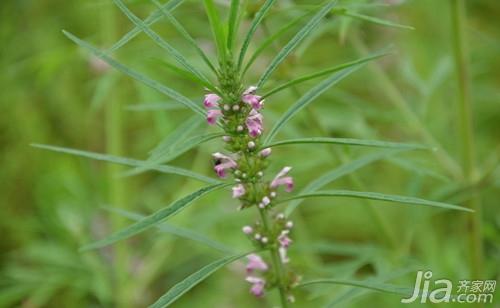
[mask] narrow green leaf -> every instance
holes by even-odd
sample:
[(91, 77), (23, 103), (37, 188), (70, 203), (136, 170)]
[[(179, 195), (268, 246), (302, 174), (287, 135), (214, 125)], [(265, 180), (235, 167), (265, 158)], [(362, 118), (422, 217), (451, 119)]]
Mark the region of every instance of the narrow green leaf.
[(351, 197), (355, 198), (376, 200), (399, 203), (406, 204), (418, 205), (465, 211), (470, 212), (474, 212), (473, 210), (463, 207), (446, 203), (422, 199), (413, 197), (385, 194), (373, 192), (366, 192), (343, 190), (331, 190), (327, 191), (321, 191), (312, 193), (308, 193), (295, 196), (283, 200), (279, 200), (278, 203), (286, 202), (291, 200), (307, 198), (320, 197)]
[[(128, 166), (137, 167), (144, 166), (146, 162), (139, 160), (115, 156), (106, 154), (103, 154), (85, 151), (67, 148), (54, 146), (38, 144), (30, 144), (34, 147), (52, 151), (74, 155), (84, 157), (101, 161), (104, 161)], [(184, 176), (192, 178), (203, 182), (212, 184), (216, 183), (220, 184), (221, 181), (196, 173), (189, 170), (184, 169), (167, 165), (157, 166), (151, 167), (152, 170), (158, 171), (162, 173), (171, 174), (175, 174)]]
[[(395, 154), (403, 152), (403, 150), (385, 150), (387, 151), (382, 151), (368, 154), (358, 159), (354, 160), (324, 174), (309, 184), (299, 192), (299, 195), (304, 194), (311, 193), (340, 178), (348, 174), (352, 173), (361, 168), (375, 162), (395, 155)], [(298, 199), (290, 201), (284, 213), (288, 216), (294, 211), (296, 207), (302, 203), (304, 199)]]
[(136, 71), (131, 69), (115, 60), (106, 54), (105, 52), (98, 49), (68, 32), (63, 30), (63, 33), (71, 40), (82, 47), (90, 51), (98, 57), (113, 67), (127, 75), (164, 94), (176, 101), (184, 105), (203, 117), (205, 117), (205, 112), (202, 107), (187, 98), (174, 90), (168, 87), (163, 85), (157, 81), (149, 78)]
[(409, 30), (415, 30), (415, 28), (410, 26), (398, 24), (390, 21), (378, 18), (371, 16), (361, 14), (351, 11), (347, 10), (343, 10), (339, 12), (341, 15), (361, 20), (370, 22), (376, 24), (389, 27), (402, 29)]
[(325, 70), (294, 79), (290, 81), (276, 87), (263, 95), (264, 98), (268, 97), (280, 91), (300, 83), (304, 82), (336, 72), (350, 67), (356, 65), (368, 62), (379, 58), (387, 55), (387, 53), (383, 53), (381, 54), (377, 54), (339, 65), (333, 67)]
[(300, 42), (314, 30), (317, 26), (322, 18), (331, 11), (331, 10), (336, 3), (336, 1), (328, 1), (328, 3), (298, 32), (276, 56), (271, 62), (268, 67), (261, 77), (257, 85), (258, 88), (261, 88), (270, 76), (278, 66), (280, 64), (285, 60), (288, 55), (292, 52), (294, 48), (298, 46)]
[[(156, 226), (160, 232), (172, 234), (180, 237), (201, 243), (209, 247), (225, 253), (234, 253), (234, 250), (222, 243), (209, 238), (203, 234), (190, 230), (190, 229), (178, 227), (164, 222)], [(139, 221), (145, 218), (146, 216), (136, 213), (124, 210), (119, 208), (109, 207), (104, 207), (105, 210), (112, 212), (135, 221)]]
[(123, 2), (122, 0), (112, 0), (115, 4), (127, 17), (131, 21), (143, 31), (159, 46), (166, 50), (169, 54), (173, 56), (176, 61), (188, 71), (194, 75), (207, 86), (210, 87), (211, 85), (210, 81), (200, 71), (190, 64), (186, 58), (176, 49), (164, 40), (155, 32), (147, 26), (145, 25), (143, 21), (131, 12)]
[(253, 36), (259, 25), (269, 10), (276, 0), (267, 0), (258, 11), (255, 15), (251, 25), (246, 35), (241, 48), (240, 51), (237, 65), (238, 71), (242, 67), (243, 61)]
[(207, 56), (199, 46), (193, 38), (187, 31), (167, 9), (163, 7), (157, 0), (151, 0), (157, 7), (161, 13), (176, 29), (188, 42), (200, 56), (210, 69), (215, 73), (218, 73), (215, 67)]
[(84, 251), (101, 248), (112, 244), (121, 240), (127, 239), (144, 231), (173, 216), (186, 208), (196, 200), (202, 196), (217, 189), (219, 189), (231, 185), (222, 183), (205, 187), (199, 190), (179, 199), (168, 206), (156, 212), (125, 228), (112, 234), (105, 238), (90, 244), (84, 246), (79, 250)]
[(197, 82), (200, 86), (204, 87), (217, 94), (220, 94), (220, 91), (213, 85), (208, 83), (189, 71), (179, 67), (162, 58), (153, 58), (154, 62), (166, 67), (167, 69), (180, 76), (190, 81)]
[(224, 135), (223, 133), (212, 133), (208, 134), (195, 136), (189, 138), (180, 144), (176, 146), (175, 145), (166, 151), (155, 155), (153, 155), (144, 162), (143, 166), (128, 171), (123, 175), (128, 176), (136, 175), (149, 170), (154, 170), (158, 166), (162, 164), (166, 163), (176, 158), (186, 152), (194, 148), (200, 144), (214, 139), (220, 137)]
[[(117, 42), (110, 48), (109, 47), (108, 53), (112, 53), (119, 49), (136, 36), (141, 33), (141, 29), (136, 25), (132, 30), (128, 32)], [(162, 15), (160, 10), (156, 10), (148, 16), (144, 21), (145, 25), (150, 26), (156, 22), (160, 20)], [(163, 10), (171, 12), (181, 4), (185, 0), (172, 0), (163, 5), (162, 6)]]
[(330, 284), (343, 285), (364, 288), (382, 292), (396, 294), (405, 296), (409, 296), (413, 294), (413, 288), (403, 287), (385, 283), (369, 281), (348, 280), (342, 279), (319, 279), (303, 282), (296, 286), (298, 288), (311, 285), (318, 284)]
[(264, 147), (274, 147), (286, 145), (301, 144), (336, 144), (356, 146), (379, 147), (383, 148), (402, 149), (409, 149), (413, 150), (420, 149), (428, 149), (430, 148), (422, 145), (392, 142), (381, 141), (373, 140), (369, 140), (346, 138), (339, 138), (317, 137), (310, 138), (301, 138), (279, 141), (267, 145)]
[(219, 16), (213, 0), (204, 0), (204, 3), (209, 21), (216, 44), (216, 49), (217, 47), (219, 59), (221, 59), (222, 63), (225, 63), (226, 55), (226, 46), (225, 42), (226, 42), (224, 30)]
[(285, 112), (273, 127), (270, 131), (264, 143), (265, 144), (269, 144), (278, 132), (283, 126), (289, 120), (298, 112), (304, 108), (315, 99), (331, 87), (339, 82), (346, 77), (351, 73), (360, 68), (362, 64), (358, 64), (358, 65), (347, 68), (340, 71), (327, 78), (306, 93), (293, 105)]
[(156, 103), (144, 103), (128, 105), (124, 108), (127, 110), (132, 111), (137, 111), (139, 112), (146, 111), (171, 110), (181, 110), (185, 108), (185, 106), (177, 104), (178, 103), (168, 102), (160, 102)]
[(299, 23), (305, 16), (309, 15), (309, 13), (300, 16), (294, 19), (290, 22), (286, 24), (275, 33), (268, 37), (260, 44), (252, 55), (242, 71), (242, 75), (244, 75), (261, 53), (270, 45), (283, 35), (289, 30)]
[(229, 52), (232, 52), (234, 41), (236, 31), (237, 33), (238, 27), (238, 14), (239, 10), (240, 2), (239, 0), (231, 0), (230, 11), (228, 22), (228, 29), (227, 44), (227, 48)]
[(171, 288), (168, 292), (159, 298), (155, 303), (150, 306), (150, 308), (161, 308), (166, 307), (170, 305), (187, 292), (201, 282), (207, 278), (215, 272), (224, 266), (233, 262), (249, 254), (251, 252), (246, 252), (248, 253), (239, 254), (225, 257), (214, 262), (204, 267), (198, 271), (189, 276), (185, 279)]
[(198, 118), (194, 116), (185, 121), (174, 130), (170, 133), (153, 149), (149, 153), (151, 158), (156, 158), (167, 153), (174, 147), (185, 140), (188, 136), (197, 130), (204, 123)]

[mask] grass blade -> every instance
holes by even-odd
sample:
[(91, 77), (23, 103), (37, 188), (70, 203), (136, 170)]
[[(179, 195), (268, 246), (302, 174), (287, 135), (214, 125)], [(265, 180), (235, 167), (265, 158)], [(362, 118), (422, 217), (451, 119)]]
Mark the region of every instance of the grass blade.
[[(171, 225), (167, 223), (161, 223), (156, 226), (160, 232), (172, 234), (180, 237), (201, 243), (209, 247), (225, 253), (234, 253), (233, 249), (220, 242), (211, 239), (200, 233), (191, 230), (186, 228), (183, 228)], [(146, 216), (136, 213), (124, 210), (119, 208), (109, 207), (104, 207), (105, 210), (112, 212), (135, 221), (139, 221), (145, 218)]]
[(328, 13), (329, 13), (336, 3), (335, 1), (328, 1), (328, 3), (316, 14), (313, 17), (287, 44), (270, 63), (267, 69), (261, 77), (257, 85), (258, 88), (262, 87), (267, 80), (274, 71), (285, 59), (301, 41), (313, 31), (317, 26), (322, 18)]
[(327, 78), (315, 87), (310, 90), (306, 93), (292, 106), (284, 113), (278, 121), (273, 127), (269, 133), (264, 143), (265, 144), (269, 144), (278, 132), (288, 120), (289, 120), (298, 112), (323, 93), (328, 89), (339, 82), (344, 78), (359, 68), (363, 64), (358, 64), (358, 65), (347, 68), (340, 71)]
[(323, 191), (298, 195), (293, 197), (278, 201), (278, 203), (286, 202), (290, 200), (307, 198), (320, 197), (348, 197), (383, 201), (399, 203), (406, 204), (418, 205), (465, 211), (470, 212), (474, 212), (471, 209), (441, 202), (427, 200), (413, 197), (385, 194), (373, 192), (366, 192), (343, 190), (331, 190), (327, 191)]
[[(112, 53), (119, 49), (136, 36), (141, 33), (141, 29), (136, 25), (132, 30), (127, 33), (117, 42), (110, 48), (109, 47), (108, 53)], [(144, 22), (146, 26), (150, 26), (161, 19), (161, 10), (156, 10), (147, 17)], [(163, 10), (171, 12), (181, 4), (185, 0), (172, 0), (161, 6)]]
[(231, 0), (230, 11), (228, 22), (228, 29), (227, 44), (227, 48), (229, 52), (232, 52), (234, 41), (235, 33), (237, 32), (238, 26), (238, 14), (239, 10), (240, 2), (239, 0)]
[(170, 11), (165, 8), (156, 0), (151, 0), (157, 7), (161, 13), (176, 29), (186, 40), (194, 49), (200, 56), (210, 69), (215, 73), (218, 73), (215, 67), (206, 55), (193, 38), (181, 24), (177, 20), (170, 12)]
[(351, 11), (347, 10), (343, 10), (339, 12), (341, 15), (361, 20), (384, 26), (395, 28), (409, 30), (415, 30), (415, 28), (410, 26), (398, 24), (390, 21), (378, 18), (371, 16), (361, 14)]
[(202, 196), (217, 189), (230, 185), (222, 183), (205, 187), (177, 200), (170, 205), (152, 214), (121, 230), (116, 232), (105, 238), (90, 244), (81, 247), (80, 251), (86, 251), (101, 248), (131, 237), (140, 233), (175, 215), (186, 208), (196, 200)]
[(237, 260), (249, 254), (249, 252), (247, 253), (239, 254), (225, 257), (214, 262), (204, 267), (198, 271), (192, 274), (182, 281), (174, 286), (165, 294), (158, 299), (155, 303), (150, 306), (150, 308), (159, 308), (166, 307), (170, 305), (187, 292), (201, 282), (207, 278), (212, 274), (224, 266)]
[(205, 112), (203, 108), (189, 99), (169, 87), (163, 85), (157, 81), (149, 78), (136, 71), (131, 69), (115, 60), (109, 56), (103, 51), (96, 48), (68, 32), (63, 30), (63, 33), (71, 40), (80, 46), (88, 50), (114, 68), (154, 89), (155, 89), (189, 108), (201, 116), (205, 118)]
[(339, 65), (333, 67), (325, 70), (294, 79), (281, 85), (276, 87), (263, 95), (264, 98), (268, 97), (280, 91), (300, 83), (304, 82), (330, 74), (350, 67), (356, 65), (368, 62), (379, 58), (388, 54), (386, 53), (382, 53), (356, 60)]
[(301, 144), (335, 144), (357, 146), (377, 147), (384, 148), (416, 150), (417, 149), (430, 149), (427, 147), (422, 145), (392, 142), (381, 141), (373, 140), (369, 140), (346, 138), (339, 138), (317, 137), (311, 138), (302, 138), (279, 141), (266, 145), (266, 147), (274, 147), (286, 145)]
[(173, 56), (176, 61), (188, 71), (198, 78), (204, 85), (208, 87), (212, 87), (210, 81), (197, 69), (191, 65), (183, 55), (151, 29), (147, 26), (146, 26), (142, 20), (132, 13), (123, 2), (122, 0), (112, 0), (115, 4), (127, 17), (131, 21), (143, 31), (159, 46), (166, 50), (169, 54)]
[(297, 288), (317, 284), (330, 284), (350, 286), (357, 287), (374, 290), (376, 291), (406, 296), (409, 296), (413, 294), (413, 289), (406, 287), (402, 287), (390, 284), (378, 282), (368, 281), (351, 280), (339, 279), (320, 279), (303, 282), (296, 286)]
[(213, 0), (204, 0), (204, 3), (207, 14), (212, 31), (215, 40), (219, 58), (221, 61), (221, 63), (225, 63), (226, 55), (226, 46), (225, 42), (226, 42), (224, 30), (219, 16)]
[[(37, 144), (31, 144), (31, 146), (42, 149), (84, 157), (96, 160), (109, 162), (117, 164), (135, 167), (140, 167), (145, 165), (145, 161), (115, 156), (111, 155), (79, 150), (61, 147), (47, 145)], [(171, 174), (175, 174), (184, 176), (192, 178), (206, 183), (213, 184), (218, 184), (222, 183), (221, 181), (181, 168), (165, 165), (157, 166), (151, 167), (151, 169), (158, 171), (162, 173)]]
[(242, 71), (242, 76), (244, 75), (254, 62), (261, 53), (270, 45), (289, 30), (299, 23), (305, 16), (309, 15), (309, 13), (300, 16), (294, 19), (290, 22), (286, 24), (275, 33), (265, 39), (262, 44), (258, 47), (249, 60), (245, 65), (244, 69)]
[[(311, 193), (338, 179), (374, 162), (390, 157), (394, 156), (395, 154), (403, 152), (403, 150), (387, 150), (374, 153), (371, 153), (360, 158), (352, 161), (341, 166), (324, 174), (309, 184), (299, 192), (299, 195), (304, 194)], [(291, 200), (284, 213), (288, 216), (294, 211), (296, 207), (302, 203), (304, 199)]]
[(251, 25), (246, 35), (240, 50), (237, 66), (238, 71), (242, 67), (243, 61), (253, 36), (259, 25), (265, 16), (276, 0), (266, 0), (266, 1), (255, 15)]

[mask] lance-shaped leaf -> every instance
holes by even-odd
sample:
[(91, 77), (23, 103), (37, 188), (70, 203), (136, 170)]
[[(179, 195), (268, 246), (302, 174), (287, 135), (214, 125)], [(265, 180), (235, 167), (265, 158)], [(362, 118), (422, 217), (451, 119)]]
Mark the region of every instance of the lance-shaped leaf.
[(236, 31), (237, 33), (238, 27), (239, 17), (238, 11), (239, 13), (240, 1), (238, 0), (231, 0), (230, 8), (230, 12), (228, 20), (228, 26), (227, 45), (227, 49), (231, 52), (233, 47)]
[(251, 25), (246, 35), (240, 50), (237, 67), (239, 69), (242, 67), (243, 61), (247, 51), (252, 38), (259, 25), (265, 16), (276, 0), (267, 0), (261, 7), (255, 15)]
[(265, 98), (285, 89), (307, 81), (328, 75), (333, 73), (353, 66), (371, 61), (387, 55), (387, 53), (382, 53), (366, 57), (329, 68), (321, 71), (297, 78), (278, 86), (264, 94), (263, 97)]
[(150, 37), (157, 45), (161, 47), (174, 57), (175, 60), (188, 71), (201, 81), (204, 85), (212, 90), (213, 88), (209, 80), (197, 69), (191, 65), (188, 61), (180, 52), (167, 42), (155, 32), (151, 29), (139, 18), (132, 13), (123, 2), (122, 0), (112, 0), (115, 4), (130, 20)]
[[(141, 33), (141, 29), (136, 25), (132, 30), (128, 32), (117, 42), (107, 51), (110, 53), (112, 53), (122, 47), (136, 36)], [(144, 21), (145, 25), (150, 26), (161, 19), (162, 15), (159, 9), (149, 15)], [(164, 10), (171, 12), (181, 4), (185, 0), (172, 0), (161, 6)]]
[(218, 52), (219, 59), (224, 63), (227, 55), (226, 52), (226, 37), (223, 26), (216, 8), (215, 4), (213, 0), (203, 0), (206, 11), (212, 31), (216, 43), (216, 47)]
[(321, 191), (312, 193), (308, 193), (295, 196), (283, 200), (279, 200), (278, 203), (282, 203), (291, 200), (307, 198), (322, 197), (350, 197), (355, 198), (377, 200), (398, 203), (407, 204), (418, 205), (448, 209), (458, 210), (470, 212), (474, 212), (473, 210), (463, 207), (446, 203), (441, 202), (433, 201), (412, 197), (378, 193), (374, 192), (367, 192), (343, 190), (330, 190), (326, 191)]
[[(193, 38), (181, 24), (177, 20), (170, 12), (170, 11), (163, 7), (161, 5), (157, 0), (151, 0), (157, 7), (160, 11), (162, 15), (166, 18), (186, 40), (194, 49), (200, 56), (210, 69), (215, 73), (217, 72), (213, 64)], [(145, 22), (146, 26), (147, 24), (146, 20)]]
[[(84, 157), (101, 161), (104, 161), (128, 166), (137, 167), (145, 166), (147, 164), (143, 161), (129, 158), (115, 156), (111, 155), (79, 150), (61, 147), (47, 145), (37, 144), (30, 144), (34, 147), (52, 151), (74, 155)], [(161, 165), (149, 168), (157, 171), (168, 174), (175, 174), (184, 176), (199, 180), (200, 181), (213, 184), (217, 183), (221, 184), (221, 181), (181, 168), (165, 165)]]
[(363, 64), (360, 64), (344, 69), (338, 72), (327, 78), (306, 93), (293, 105), (284, 113), (270, 131), (264, 143), (265, 144), (269, 144), (282, 127), (297, 113), (304, 108), (315, 99), (331, 87), (341, 81), (341, 80), (360, 67)]
[[(178, 227), (164, 222), (157, 225), (157, 229), (161, 232), (170, 234), (187, 239), (201, 243), (207, 246), (225, 253), (234, 253), (234, 250), (222, 243), (209, 238), (203, 234), (194, 231), (189, 229)], [(104, 209), (135, 221), (139, 221), (145, 218), (145, 216), (140, 214), (118, 208), (108, 207), (104, 207)]]
[(231, 184), (217, 184), (205, 187), (182, 198), (174, 202), (170, 205), (146, 217), (124, 229), (118, 231), (103, 239), (93, 243), (84, 246), (79, 250), (84, 251), (100, 248), (107, 246), (119, 241), (129, 238), (157, 225), (161, 222), (173, 216), (186, 208), (196, 200), (202, 196), (217, 189), (230, 185)]
[[(361, 168), (377, 161), (390, 157), (394, 156), (395, 154), (403, 152), (403, 150), (385, 150), (387, 151), (382, 151), (368, 154), (358, 159), (351, 161), (336, 168), (320, 176), (310, 183), (300, 191), (299, 195), (302, 194), (311, 193), (318, 190), (328, 184), (348, 174), (352, 173)], [(297, 199), (291, 201), (288, 205), (285, 211), (285, 215), (289, 216), (304, 199)]]
[(311, 138), (301, 138), (279, 141), (271, 143), (266, 145), (266, 147), (274, 147), (286, 145), (303, 144), (334, 144), (356, 146), (376, 147), (381, 148), (404, 149), (412, 150), (421, 149), (429, 149), (428, 147), (421, 145), (417, 144), (413, 144), (392, 142), (372, 140), (368, 140), (348, 138), (339, 138), (317, 137), (313, 137)]
[(198, 271), (189, 276), (179, 283), (174, 286), (165, 294), (158, 299), (155, 303), (150, 306), (150, 308), (161, 308), (169, 306), (179, 298), (198, 284), (207, 278), (215, 272), (226, 265), (231, 263), (237, 260), (242, 258), (251, 252), (247, 252), (222, 258), (204, 267)]
[(103, 51), (98, 49), (68, 32), (63, 30), (63, 33), (71, 40), (82, 47), (88, 50), (114, 68), (154, 89), (155, 89), (189, 108), (201, 116), (205, 118), (205, 112), (202, 107), (192, 101), (179, 93), (155, 80), (151, 79), (113, 59)]
[(320, 21), (325, 15), (329, 13), (334, 6), (336, 2), (334, 1), (328, 1), (328, 3), (316, 14), (313, 17), (283, 48), (270, 63), (267, 69), (263, 74), (260, 79), (257, 85), (258, 88), (262, 87), (267, 80), (270, 76), (276, 69), (286, 58), (299, 44), (303, 39), (307, 36), (316, 28)]
[(341, 15), (361, 20), (365, 21), (384, 26), (401, 29), (410, 30), (414, 30), (415, 28), (410, 26), (398, 24), (391, 21), (386, 20), (379, 18), (371, 16), (360, 14), (356, 12), (350, 10), (344, 9), (339, 9), (341, 10), (334, 12)]

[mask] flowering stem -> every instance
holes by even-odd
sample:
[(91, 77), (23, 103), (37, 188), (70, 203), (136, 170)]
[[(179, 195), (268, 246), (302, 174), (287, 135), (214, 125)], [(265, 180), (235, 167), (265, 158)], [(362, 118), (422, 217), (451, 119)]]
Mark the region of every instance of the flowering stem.
[[(281, 303), (284, 308), (288, 307), (288, 303), (287, 296), (284, 273), (283, 265), (281, 261), (279, 253), (276, 245), (272, 245), (269, 249), (273, 266), (277, 280)], [(270, 234), (271, 230), (269, 224), (269, 219), (268, 214), (265, 209), (259, 209), (259, 211), (265, 232)]]

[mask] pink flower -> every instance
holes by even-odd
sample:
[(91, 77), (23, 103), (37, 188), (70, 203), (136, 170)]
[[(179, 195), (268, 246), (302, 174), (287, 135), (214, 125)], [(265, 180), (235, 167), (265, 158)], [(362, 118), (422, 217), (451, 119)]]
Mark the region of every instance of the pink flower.
[(220, 110), (216, 109), (210, 109), (212, 110), (208, 110), (207, 115), (207, 121), (209, 125), (214, 125), (217, 121), (217, 120), (221, 115), (222, 117), (222, 113)]
[(246, 120), (246, 125), (248, 129), (250, 137), (255, 137), (259, 136), (262, 132), (263, 128), (263, 119), (262, 115), (253, 109), (252, 109), (248, 116)]
[(216, 107), (218, 106), (218, 102), (222, 99), (217, 95), (212, 93), (208, 93), (210, 94), (205, 95), (204, 102), (204, 106), (207, 108), (211, 108)]
[(264, 291), (265, 283), (266, 283), (264, 279), (258, 277), (248, 276), (247, 278), (246, 276), (246, 281), (250, 282), (252, 285), (250, 291), (253, 295), (257, 297), (261, 297), (264, 295)]
[(216, 163), (214, 167), (214, 169), (220, 178), (224, 178), (226, 175), (226, 170), (229, 169), (235, 168), (237, 167), (237, 163), (230, 157), (221, 153), (217, 152), (217, 153), (212, 154), (213, 158), (216, 159)]
[(278, 242), (279, 242), (281, 247), (286, 248), (288, 248), (292, 241), (288, 236), (289, 230), (283, 230), (279, 236), (278, 238)]
[(251, 105), (253, 109), (258, 110), (259, 110), (263, 107), (264, 101), (261, 96), (250, 94), (244, 94), (242, 97), (242, 101), (247, 104)]
[(259, 255), (255, 254), (251, 254), (247, 256), (248, 260), (248, 263), (246, 267), (247, 272), (250, 273), (254, 271), (255, 270), (266, 271), (268, 270), (268, 266), (262, 259)]
[(284, 189), (288, 192), (292, 192), (294, 185), (293, 178), (289, 176), (286, 176), (291, 169), (292, 168), (287, 166), (282, 169), (273, 180), (270, 185), (273, 189), (278, 187), (279, 186), (284, 185), (287, 187)]
[(232, 197), (234, 198), (238, 198), (244, 195), (246, 192), (245, 188), (243, 184), (239, 184), (233, 187), (232, 188)]

